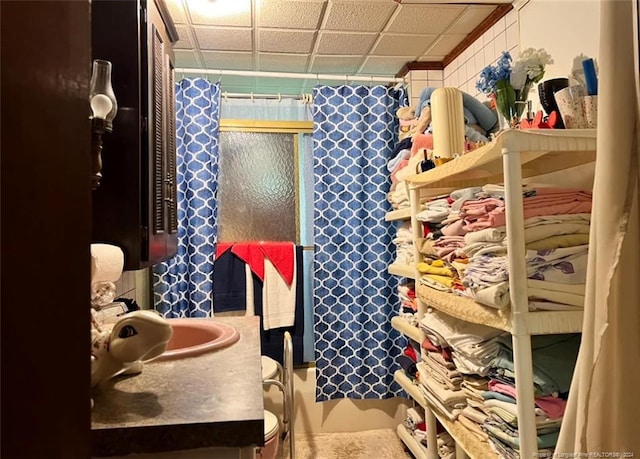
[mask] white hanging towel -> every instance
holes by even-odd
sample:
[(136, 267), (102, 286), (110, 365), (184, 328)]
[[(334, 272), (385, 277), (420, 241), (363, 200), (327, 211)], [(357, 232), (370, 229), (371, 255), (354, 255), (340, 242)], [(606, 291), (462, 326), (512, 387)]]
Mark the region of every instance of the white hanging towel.
[(290, 286), (266, 256), (264, 262), (263, 301), (263, 329), (267, 330), (276, 328), (293, 326), (295, 317), (296, 295), (296, 273), (297, 269), (295, 251), (295, 245), (291, 244), (291, 249), (293, 252), (293, 278)]
[(249, 264), (245, 264), (245, 275), (246, 283), (245, 281), (246, 289), (246, 316), (254, 316), (255, 314), (254, 292), (253, 287), (253, 273)]

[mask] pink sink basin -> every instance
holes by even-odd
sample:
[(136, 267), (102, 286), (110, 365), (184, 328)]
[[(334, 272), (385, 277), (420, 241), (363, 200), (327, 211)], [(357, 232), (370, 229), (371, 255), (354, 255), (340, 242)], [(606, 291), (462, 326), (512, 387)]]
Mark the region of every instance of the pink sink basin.
[(238, 331), (233, 327), (223, 323), (210, 319), (201, 319), (188, 318), (184, 319), (167, 319), (173, 330), (173, 335), (167, 346), (167, 350), (153, 361), (160, 361), (173, 360), (182, 358), (195, 356), (222, 348), (233, 344), (238, 341), (240, 336)]

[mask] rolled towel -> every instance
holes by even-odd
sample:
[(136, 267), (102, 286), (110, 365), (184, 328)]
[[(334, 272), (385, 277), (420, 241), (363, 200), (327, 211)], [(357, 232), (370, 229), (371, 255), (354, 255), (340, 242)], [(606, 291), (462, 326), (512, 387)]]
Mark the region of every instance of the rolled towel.
[(122, 274), (124, 265), (124, 255), (121, 249), (116, 246), (108, 244), (91, 244), (91, 283), (93, 284), (106, 281), (111, 282), (116, 282)]
[(504, 281), (482, 289), (469, 289), (467, 290), (475, 301), (484, 305), (499, 309), (506, 307), (510, 304), (509, 287), (508, 281)]

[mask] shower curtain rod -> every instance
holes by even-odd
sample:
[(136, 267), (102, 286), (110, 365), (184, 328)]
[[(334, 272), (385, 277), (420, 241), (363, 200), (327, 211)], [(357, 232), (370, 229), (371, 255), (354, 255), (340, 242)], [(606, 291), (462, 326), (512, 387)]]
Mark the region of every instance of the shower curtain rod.
[(350, 75), (328, 74), (300, 73), (275, 72), (257, 71), (229, 70), (200, 69), (198, 68), (176, 68), (174, 72), (181, 73), (190, 73), (211, 75), (224, 76), (222, 75), (239, 76), (259, 77), (282, 78), (307, 79), (324, 80), (330, 80), (350, 82), (358, 81), (359, 82), (381, 82), (404, 83), (404, 78), (385, 76), (364, 76)]
[(265, 93), (264, 94), (254, 93), (231, 93), (224, 91), (220, 94), (223, 99), (231, 98), (240, 99), (271, 99), (275, 100), (288, 99), (302, 100), (304, 102), (311, 102), (312, 98), (312, 95), (307, 93), (297, 94), (283, 94), (279, 93), (273, 94), (274, 93), (269, 94)]

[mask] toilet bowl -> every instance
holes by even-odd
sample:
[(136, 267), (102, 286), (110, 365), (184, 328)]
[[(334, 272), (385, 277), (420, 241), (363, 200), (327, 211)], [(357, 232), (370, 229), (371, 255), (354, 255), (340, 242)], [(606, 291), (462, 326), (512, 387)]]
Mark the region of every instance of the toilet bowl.
[(277, 378), (279, 381), (281, 378), (281, 372), (282, 372), (280, 364), (273, 359), (267, 356), (261, 356), (262, 378), (263, 382), (265, 380)]
[(276, 415), (264, 409), (264, 446), (257, 449), (256, 452), (256, 459), (275, 459), (277, 455), (279, 444), (279, 421)]

